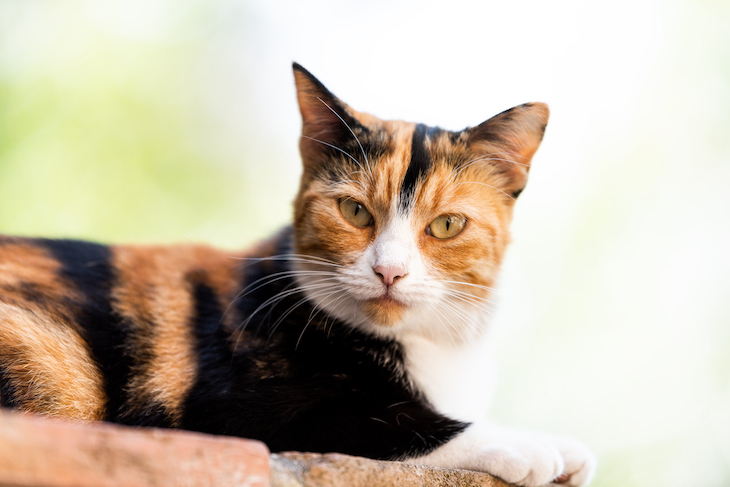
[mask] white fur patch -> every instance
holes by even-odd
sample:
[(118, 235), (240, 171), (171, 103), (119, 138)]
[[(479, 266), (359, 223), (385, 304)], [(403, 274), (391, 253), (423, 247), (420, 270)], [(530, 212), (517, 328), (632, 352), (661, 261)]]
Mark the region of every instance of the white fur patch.
[(412, 334), (398, 340), (404, 345), (406, 369), (409, 377), (438, 411), (452, 418), (464, 421), (481, 422), (486, 418), (487, 409), (494, 386), (494, 373), (486, 334), (468, 343), (455, 343), (449, 340), (434, 340), (429, 337), (418, 334)]
[[(354, 264), (338, 268), (334, 273), (300, 272), (297, 276), (298, 283), (311, 301), (331, 315), (365, 332), (399, 341), (403, 346), (407, 376), (435, 409), (450, 418), (475, 423), (464, 432), (427, 455), (407, 461), (412, 463), (484, 471), (510, 482), (525, 486), (545, 486), (563, 473), (571, 476), (564, 485), (583, 486), (589, 482), (595, 469), (595, 457), (582, 445), (574, 440), (535, 433), (516, 432), (492, 426), (483, 426), (494, 383), (494, 372), (490, 361), (487, 306), (485, 302), (462, 299), (450, 290), (448, 283), (425, 263), (420, 253), (409, 216), (398, 213), (394, 204), (390, 218), (372, 244), (365, 249)], [(408, 306), (400, 322), (393, 326), (381, 326), (370, 321), (360, 308), (359, 303), (384, 296), (385, 286), (373, 269), (379, 265), (405, 269), (406, 273), (388, 289), (393, 298)]]
[(589, 483), (595, 471), (596, 463), (595, 457), (580, 443), (570, 439), (539, 433), (513, 431), (493, 426), (487, 427), (474, 425), (460, 435), (427, 455), (407, 460), (408, 463), (483, 471), (520, 486), (537, 487), (549, 484), (559, 476), (564, 474), (570, 477), (563, 485), (574, 486), (584, 486)]

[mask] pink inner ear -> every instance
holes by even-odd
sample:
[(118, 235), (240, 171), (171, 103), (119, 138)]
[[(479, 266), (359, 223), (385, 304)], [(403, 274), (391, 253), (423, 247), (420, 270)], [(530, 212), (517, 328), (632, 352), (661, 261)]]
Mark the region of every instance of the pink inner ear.
[(513, 108), (499, 114), (484, 122), (478, 126), (468, 130), (469, 134), (469, 143), (476, 151), (480, 146), (484, 150), (495, 152), (501, 151), (507, 154), (513, 155), (516, 159), (523, 158), (524, 160), (518, 162), (529, 164), (531, 158), (539, 146), (542, 140), (549, 116), (549, 110), (546, 104), (540, 103), (528, 103)]
[(297, 96), (303, 123), (302, 134), (323, 141), (330, 142), (339, 135), (344, 125), (338, 116), (347, 117), (347, 111), (344, 104), (315, 78), (301, 67), (295, 67), (295, 79), (297, 90)]
[(331, 143), (337, 140), (337, 138), (341, 135), (344, 125), (335, 115), (330, 112), (330, 115), (335, 118), (335, 120), (327, 119), (323, 117), (318, 118), (314, 118), (309, 121), (304, 120), (302, 130), (302, 134), (315, 139)]
[(325, 103), (316, 93), (312, 93), (300, 92), (298, 97), (303, 123), (303, 132), (311, 132), (306, 135), (315, 136), (311, 134), (324, 135), (333, 130), (334, 122), (341, 123), (331, 109)]
[(468, 130), (469, 134), (469, 145), (472, 152), (486, 156), (492, 156), (488, 162), (503, 176), (503, 189), (510, 194), (518, 194), (525, 186), (532, 158), (541, 142), (549, 116), (549, 110), (546, 104), (540, 103), (529, 103), (512, 108), (497, 115), (478, 126)]

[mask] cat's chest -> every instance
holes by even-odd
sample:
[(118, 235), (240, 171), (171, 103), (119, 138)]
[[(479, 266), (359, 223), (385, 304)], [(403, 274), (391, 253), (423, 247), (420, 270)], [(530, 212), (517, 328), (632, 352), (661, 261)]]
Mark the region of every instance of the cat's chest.
[(441, 343), (422, 336), (414, 335), (400, 339), (404, 352), (405, 359), (404, 363), (408, 376), (437, 411), (455, 419), (470, 421), (478, 421), (486, 416), (494, 384), (493, 366), (486, 337), (465, 344)]

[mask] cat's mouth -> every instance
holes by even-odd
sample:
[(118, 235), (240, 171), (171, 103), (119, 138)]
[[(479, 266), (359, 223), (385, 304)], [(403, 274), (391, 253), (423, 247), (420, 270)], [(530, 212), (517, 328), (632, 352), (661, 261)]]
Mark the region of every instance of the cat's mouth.
[(382, 305), (386, 306), (397, 305), (402, 306), (406, 306), (406, 304), (399, 300), (393, 297), (391, 293), (385, 292), (381, 297), (372, 299), (371, 301), (374, 301)]
[(392, 295), (386, 292), (383, 296), (367, 300), (362, 303), (362, 309), (370, 318), (375, 324), (388, 327), (396, 325), (401, 319), (403, 314), (407, 308), (406, 304), (392, 297)]

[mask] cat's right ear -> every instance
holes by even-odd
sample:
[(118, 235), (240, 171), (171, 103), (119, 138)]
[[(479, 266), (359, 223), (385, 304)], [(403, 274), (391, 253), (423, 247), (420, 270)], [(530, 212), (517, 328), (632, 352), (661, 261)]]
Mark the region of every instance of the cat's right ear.
[(352, 138), (351, 129), (361, 126), (351, 113), (349, 107), (334, 95), (318, 80), (299, 64), (293, 63), (298, 102), (302, 118), (302, 137), (300, 143), (300, 149), (305, 162), (322, 154), (330, 152), (334, 148), (338, 148), (342, 141)]
[(475, 154), (483, 156), (502, 176), (502, 190), (515, 199), (525, 187), (532, 158), (541, 143), (549, 117), (549, 110), (547, 104), (534, 102), (516, 106), (497, 115), (476, 127), (466, 129), (469, 146)]

